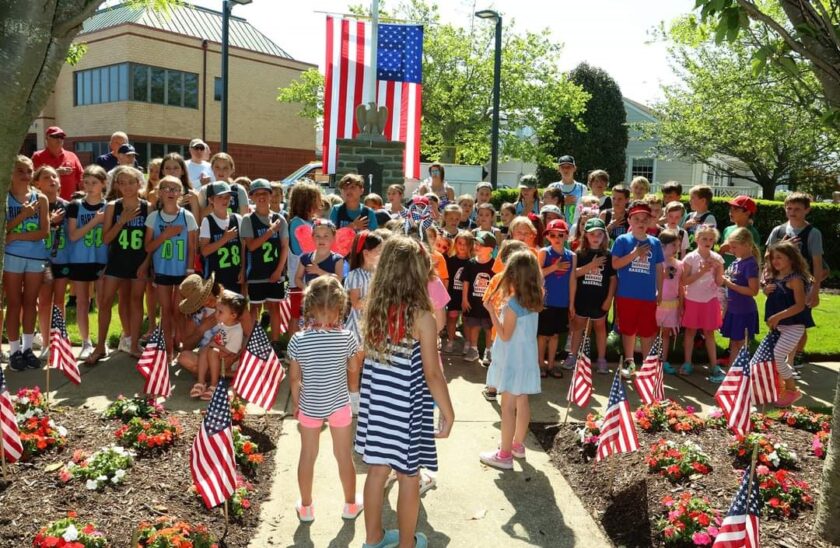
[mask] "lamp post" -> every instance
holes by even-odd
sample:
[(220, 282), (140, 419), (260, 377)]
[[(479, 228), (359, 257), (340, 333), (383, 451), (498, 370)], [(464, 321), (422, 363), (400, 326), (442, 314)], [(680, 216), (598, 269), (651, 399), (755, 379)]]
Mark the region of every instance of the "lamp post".
[(495, 48), (494, 71), (493, 96), (492, 126), (491, 133), (491, 154), (490, 181), (494, 189), (498, 186), (497, 178), (498, 172), (499, 133), (500, 117), (500, 97), (502, 30), (502, 18), (500, 14), (493, 10), (486, 9), (475, 12), (475, 16), (484, 19), (490, 19), (495, 20)]
[[(228, 53), (229, 43), (229, 32), (230, 16), (233, 8), (233, 4), (245, 5), (250, 4), (253, 0), (223, 0), (222, 19), (222, 24), (221, 77), (222, 81), (220, 143), (220, 152), (227, 152), (228, 136), (228, 85), (229, 81), (228, 77), (229, 57)], [(205, 101), (206, 99), (206, 89), (205, 91)]]

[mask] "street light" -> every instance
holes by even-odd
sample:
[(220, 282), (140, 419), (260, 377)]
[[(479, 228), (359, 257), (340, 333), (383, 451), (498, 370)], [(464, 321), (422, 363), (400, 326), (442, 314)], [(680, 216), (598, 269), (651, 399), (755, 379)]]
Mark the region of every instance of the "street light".
[(493, 10), (486, 9), (475, 12), (475, 16), (484, 19), (488, 19), (495, 20), (495, 49), (494, 72), (492, 125), (491, 136), (491, 154), (490, 181), (494, 189), (497, 188), (499, 136), (500, 112), (500, 95), (502, 32), (502, 18), (500, 14)]
[[(229, 40), (229, 19), (233, 8), (233, 4), (245, 5), (250, 4), (253, 0), (223, 0), (222, 21), (222, 44), (221, 75), (222, 83), (221, 106), (220, 150), (220, 152), (227, 152), (228, 114), (228, 64), (229, 58), (228, 54)], [(206, 98), (206, 89), (205, 91), (205, 100)]]

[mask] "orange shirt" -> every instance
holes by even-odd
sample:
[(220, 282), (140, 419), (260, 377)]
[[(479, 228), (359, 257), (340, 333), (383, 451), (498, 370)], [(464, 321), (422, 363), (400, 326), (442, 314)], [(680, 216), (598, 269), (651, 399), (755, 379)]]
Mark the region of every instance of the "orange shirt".
[[(497, 274), (501, 273), (504, 269), (504, 265), (498, 256), (497, 256), (494, 262), (493, 267), (493, 272)], [(533, 253), (535, 257), (539, 257), (537, 249), (529, 246), (527, 249)]]
[(449, 276), (445, 258), (441, 253), (435, 250), (432, 250), (431, 257), (432, 266), (437, 271), (438, 277), (442, 280), (448, 280)]

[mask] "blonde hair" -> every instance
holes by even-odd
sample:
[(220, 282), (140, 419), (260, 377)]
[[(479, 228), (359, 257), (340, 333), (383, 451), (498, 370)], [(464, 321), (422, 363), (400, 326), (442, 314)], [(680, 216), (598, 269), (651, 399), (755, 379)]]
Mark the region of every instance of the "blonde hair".
[(450, 256), (456, 256), (456, 246), (458, 241), (463, 239), (467, 241), (468, 247), (468, 253), (471, 254), (471, 251), (474, 240), (474, 235), (471, 231), (465, 230), (460, 230), (452, 240), (452, 244), (449, 251)]
[(45, 172), (50, 173), (58, 177), (58, 173), (53, 167), (45, 165), (41, 165), (38, 169), (34, 171), (32, 179), (33, 182), (37, 183), (41, 177)]
[(644, 192), (645, 194), (649, 193), (650, 189), (650, 183), (648, 179), (642, 176), (638, 176), (633, 178), (631, 182), (631, 186), (638, 183), (640, 185), (644, 188)]
[(236, 172), (235, 165), (233, 158), (228, 154), (224, 152), (220, 152), (213, 155), (210, 160), (211, 169), (217, 161), (224, 161), (228, 162), (231, 168), (231, 172), (234, 173)]
[(727, 242), (732, 242), (747, 246), (751, 248), (752, 254), (755, 259), (757, 264), (760, 266), (761, 262), (761, 258), (760, 251), (750, 231), (746, 228), (742, 227), (738, 227), (729, 234), (727, 238)]
[(542, 273), (536, 258), (531, 252), (526, 250), (512, 253), (505, 264), (505, 268), (501, 275), (501, 281), (491, 295), (490, 298), (499, 293), (506, 295), (514, 295), (521, 306), (535, 312), (539, 312), (543, 310), (544, 293)]
[(443, 208), (442, 215), (445, 216), (450, 213), (457, 213), (460, 220), (460, 216), (462, 212), (461, 207), (457, 204), (449, 203)]
[(470, 205), (466, 206), (471, 209), (475, 204), (475, 200), (473, 196), (469, 194), (463, 194), (457, 198), (456, 202), (459, 207), (465, 202)]
[(522, 216), (518, 216), (512, 220), (509, 225), (508, 234), (512, 236), (514, 231), (521, 226), (525, 226), (536, 237), (537, 231), (530, 219), (526, 217)]
[(24, 155), (19, 154), (15, 156), (14, 167), (16, 167), (19, 165), (28, 165), (29, 167), (35, 169), (32, 160), (28, 157)]
[(679, 211), (685, 214), (685, 206), (679, 201), (670, 201), (665, 207), (665, 214), (669, 213), (673, 211)]
[(701, 199), (705, 200), (707, 208), (711, 207), (713, 196), (713, 192), (710, 186), (704, 185), (696, 185), (689, 190), (689, 196), (696, 196)]
[(142, 189), (142, 185), (145, 178), (140, 170), (132, 166), (123, 165), (125, 166), (118, 166), (114, 171), (112, 175), (112, 188), (119, 182), (119, 176), (127, 175), (137, 182), (138, 186)]
[(369, 201), (375, 202), (378, 208), (381, 208), (384, 204), (383, 200), (381, 196), (375, 193), (370, 193), (363, 198), (363, 203), (367, 203)]
[(395, 235), (384, 243), (381, 255), (370, 285), (363, 328), (365, 348), (368, 353), (381, 359), (389, 355), (389, 346), (400, 342), (393, 337), (410, 337), (413, 330), (416, 317), (423, 312), (432, 312), (427, 286), (430, 277), (431, 263), (430, 256), (422, 244), (408, 237)]
[(714, 241), (718, 240), (720, 235), (718, 230), (714, 226), (702, 224), (698, 225), (694, 233), (695, 242), (702, 234), (711, 233), (714, 237)]
[(647, 193), (643, 199), (648, 202), (649, 205), (660, 205), (660, 206), (664, 205), (662, 197), (651, 193)]
[(335, 276), (319, 276), (309, 283), (304, 290), (302, 308), (302, 315), (305, 323), (309, 323), (313, 321), (318, 313), (338, 312), (339, 316), (345, 309), (348, 300), (347, 294), (340, 281)]
[(802, 277), (805, 283), (811, 283), (812, 277), (808, 265), (801, 253), (798, 246), (788, 240), (782, 240), (770, 246), (767, 250), (767, 267), (773, 277), (778, 277), (779, 272), (774, 269), (772, 263), (772, 253), (776, 252), (785, 256), (790, 260), (792, 271), (796, 274)]
[(500, 247), (498, 255), (499, 260), (504, 264), (512, 254), (518, 251), (528, 251), (529, 247), (525, 243), (518, 240), (512, 240), (508, 239), (503, 241)]

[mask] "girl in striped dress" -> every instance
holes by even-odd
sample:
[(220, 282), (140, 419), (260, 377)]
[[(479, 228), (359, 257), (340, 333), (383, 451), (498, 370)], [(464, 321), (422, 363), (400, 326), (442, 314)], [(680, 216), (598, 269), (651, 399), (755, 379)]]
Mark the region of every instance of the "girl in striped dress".
[[(447, 438), (455, 418), (445, 379), (439, 365), (437, 346), (437, 326), (431, 307), (427, 286), (431, 264), (428, 251), (418, 242), (402, 236), (393, 236), (385, 242), (368, 294), (363, 333), (366, 355), (362, 376), (360, 409), (354, 448), (369, 467), (364, 491), (366, 509), (366, 547), (401, 545), (427, 546), (427, 538), (421, 533), (415, 534), (419, 507), (419, 468), (437, 471), (435, 437)], [(391, 469), (396, 471), (399, 484), (398, 530), (383, 531), (382, 510), (386, 483)], [(433, 408), (436, 402), (440, 415), (438, 429), (435, 433)]]
[[(361, 349), (362, 344), (361, 329), (361, 322), (370, 282), (379, 259), (383, 240), (379, 233), (363, 230), (356, 235), (350, 257), (350, 270), (344, 282), (344, 286), (348, 293), (350, 304), (350, 309), (345, 327), (353, 333)], [(358, 415), (361, 370), (355, 370), (348, 376), (348, 385), (353, 416)]]

